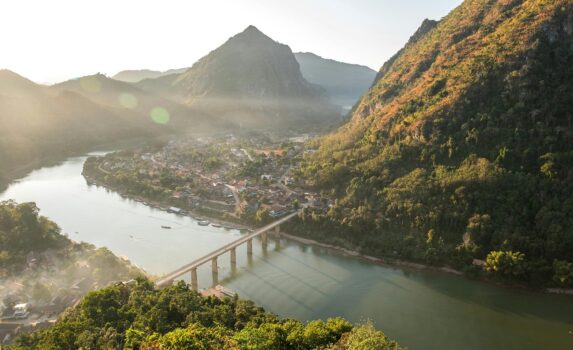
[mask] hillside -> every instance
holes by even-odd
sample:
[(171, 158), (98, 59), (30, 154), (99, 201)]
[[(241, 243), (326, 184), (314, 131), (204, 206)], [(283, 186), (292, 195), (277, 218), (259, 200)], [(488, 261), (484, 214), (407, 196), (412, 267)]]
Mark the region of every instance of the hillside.
[[(52, 86), (51, 90), (62, 91), (71, 91), (81, 95), (107, 108), (115, 109), (125, 113), (133, 115), (132, 119), (139, 119), (138, 126), (155, 131), (165, 129), (169, 131), (180, 129), (193, 128), (193, 131), (204, 131), (213, 129), (217, 126), (223, 127), (225, 123), (218, 123), (218, 118), (201, 113), (189, 107), (171, 100), (140, 89), (131, 84), (109, 78), (101, 74), (96, 74), (66, 81)], [(152, 116), (154, 111), (161, 111), (165, 119)]]
[(299, 64), (302, 75), (310, 83), (318, 85), (325, 89), (327, 94), (335, 104), (349, 108), (354, 105), (359, 99), (370, 87), (375, 77), (377, 72), (365, 66), (341, 62), (330, 59), (326, 59), (312, 53), (304, 52), (294, 53), (294, 55)]
[[(565, 0), (467, 0), (438, 23), (427, 21), (406, 46), (381, 68), (374, 84), (357, 105), (349, 122), (334, 133), (317, 142), (318, 151), (305, 162), (303, 173), (313, 184), (337, 199), (326, 215), (308, 217), (328, 228), (323, 232), (338, 232), (338, 238), (372, 253), (397, 256), (439, 264), (447, 263), (462, 267), (471, 265), (472, 258), (488, 259), (491, 274), (507, 280), (525, 281), (535, 285), (573, 285), (573, 167), (573, 136), (571, 107), (573, 103), (573, 3)], [(510, 265), (507, 269), (497, 266), (503, 263)]]
[(368, 343), (368, 349), (391, 350), (401, 350), (400, 346), (369, 324), (354, 326), (342, 318), (329, 319), (325, 322), (317, 320), (304, 324), (295, 320), (281, 319), (248, 301), (235, 298), (222, 300), (211, 297), (205, 298), (192, 291), (182, 282), (158, 291), (148, 280), (138, 279), (135, 283), (124, 284), (120, 283), (89, 294), (75, 307), (58, 320), (54, 327), (17, 338), (13, 350), (32, 349), (207, 349), (218, 350), (263, 349), (307, 350), (316, 349), (366, 349), (362, 346)]
[(0, 74), (0, 185), (16, 169), (33, 164), (45, 158), (57, 159), (73, 152), (85, 151), (98, 144), (138, 137), (151, 137), (166, 133), (181, 132), (209, 132), (230, 126), (216, 117), (193, 109), (175, 102), (150, 94), (126, 83), (113, 80), (100, 74), (75, 79), (49, 87), (36, 84), (29, 80), (10, 71), (2, 70)]
[(300, 72), (299, 66), (290, 48), (271, 39), (253, 26), (249, 26), (246, 30), (238, 34), (197, 62), (183, 74), (144, 80), (137, 85), (141, 88), (168, 96), (201, 110), (207, 110), (228, 120), (246, 127), (255, 128), (263, 128), (272, 125), (291, 125), (302, 122), (323, 122), (339, 115), (337, 110), (328, 103), (321, 89), (307, 82)]
[(181, 74), (185, 72), (188, 68), (181, 68), (179, 69), (172, 69), (165, 71), (158, 71), (145, 69), (139, 70), (126, 70), (119, 72), (112, 77), (112, 79), (125, 82), (132, 83), (136, 83), (142, 80), (147, 79), (153, 79), (168, 75), (175, 74)]
[(137, 125), (131, 125), (118, 115), (117, 111), (106, 108), (74, 92), (68, 91), (52, 91), (48, 88), (34, 83), (10, 71), (1, 71), (0, 79), (0, 177), (15, 168), (40, 159), (58, 154), (64, 154), (71, 149), (79, 149), (108, 140), (113, 140), (123, 136), (145, 134)]
[[(106, 248), (98, 248), (86, 243), (76, 243), (61, 233), (60, 228), (53, 222), (39, 214), (39, 210), (34, 203), (24, 203), (18, 204), (12, 201), (0, 202), (0, 316), (3, 324), (13, 322), (14, 306), (21, 303), (32, 305), (23, 329), (30, 329), (29, 325), (56, 319), (59, 314), (79, 301), (83, 295), (91, 290), (106, 286), (115, 281), (127, 280), (145, 275), (142, 271), (116, 256)], [(6, 336), (14, 330), (7, 326), (0, 330), (1, 339), (0, 343), (4, 344), (11, 339)]]

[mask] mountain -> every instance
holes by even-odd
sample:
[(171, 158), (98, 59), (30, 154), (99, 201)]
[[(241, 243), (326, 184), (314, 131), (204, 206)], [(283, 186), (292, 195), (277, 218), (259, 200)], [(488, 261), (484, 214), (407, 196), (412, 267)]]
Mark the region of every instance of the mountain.
[(31, 94), (37, 94), (42, 92), (43, 86), (37, 84), (21, 76), (16, 73), (6, 69), (0, 69), (0, 96), (19, 96)]
[(182, 68), (178, 69), (172, 69), (165, 71), (158, 71), (145, 69), (141, 70), (125, 70), (118, 73), (113, 76), (112, 79), (130, 83), (136, 83), (142, 80), (147, 79), (152, 79), (168, 75), (175, 74), (180, 74), (186, 71), (189, 68)]
[(110, 79), (100, 74), (80, 78), (49, 87), (37, 84), (11, 71), (4, 70), (0, 72), (0, 182), (16, 170), (47, 158), (55, 158), (90, 148), (98, 144), (137, 137), (153, 137), (161, 134), (187, 131), (204, 132), (231, 127), (215, 116), (209, 115), (172, 101), (152, 95), (129, 84)]
[(246, 127), (262, 128), (274, 125), (292, 125), (302, 122), (322, 122), (340, 114), (327, 100), (322, 89), (307, 82), (301, 74), (298, 63), (290, 48), (271, 39), (251, 25), (242, 32), (232, 37), (221, 46), (202, 58), (183, 74), (143, 80), (137, 86), (172, 98), (201, 110), (207, 110), (228, 120)]
[(1, 71), (0, 79), (0, 170), (5, 173), (25, 164), (60, 153), (65, 153), (71, 149), (76, 149), (108, 140), (114, 140), (118, 137), (134, 134), (142, 134), (143, 130), (136, 125), (130, 125), (126, 116), (122, 117), (115, 111), (100, 105), (74, 92), (68, 91), (52, 91), (47, 87), (36, 84), (10, 71)]
[[(57, 91), (72, 91), (108, 108), (117, 109), (124, 113), (130, 113), (140, 118), (140, 126), (146, 126), (154, 129), (160, 124), (161, 128), (165, 128), (174, 130), (191, 126), (198, 131), (216, 125), (223, 127), (223, 123), (217, 124), (217, 117), (207, 116), (184, 105), (137, 88), (131, 84), (109, 78), (101, 74), (97, 74), (70, 80), (55, 85), (50, 88)], [(169, 119), (164, 123), (159, 123), (150, 116), (152, 111), (160, 109)]]
[[(319, 86), (324, 89), (329, 98), (337, 105), (347, 107), (352, 106), (368, 89), (371, 85), (375, 77), (377, 72), (365, 66), (341, 62), (329, 59), (325, 59), (312, 53), (299, 52), (301, 53), (294, 53), (295, 58), (299, 64), (303, 78), (312, 84)], [(162, 81), (156, 79), (164, 76), (163, 80), (168, 84), (173, 82), (177, 76), (185, 72), (189, 68), (183, 68), (179, 69), (174, 69), (163, 72), (150, 70), (127, 70), (119, 73), (112, 77), (113, 79), (133, 83), (138, 83), (146, 79), (150, 79), (140, 85), (149, 90), (154, 90), (153, 84)]]
[[(334, 205), (320, 219), (327, 231), (374, 254), (398, 256), (435, 263), (446, 263), (461, 267), (471, 266), (472, 257), (491, 261), (490, 273), (511, 280), (521, 280), (536, 285), (573, 283), (573, 279), (561, 278), (573, 265), (573, 232), (573, 64), (573, 2), (566, 0), (467, 0), (436, 24), (427, 20), (401, 51), (383, 66), (371, 88), (360, 100), (347, 124), (317, 142), (318, 150), (304, 163), (303, 170), (309, 181), (319, 188), (334, 194)], [(495, 264), (508, 262), (507, 270)]]
[(299, 64), (302, 75), (310, 83), (318, 85), (325, 89), (327, 93), (333, 102), (341, 106), (350, 107), (356, 103), (359, 99), (370, 87), (377, 73), (377, 72), (365, 66), (340, 62), (330, 59), (326, 59), (312, 53), (304, 52), (294, 54)]

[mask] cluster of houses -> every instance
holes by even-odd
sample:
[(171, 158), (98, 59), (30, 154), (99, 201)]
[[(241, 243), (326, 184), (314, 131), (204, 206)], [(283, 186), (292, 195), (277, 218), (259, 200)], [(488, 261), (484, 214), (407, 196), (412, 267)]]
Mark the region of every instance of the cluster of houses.
[[(105, 158), (100, 166), (102, 170), (111, 173), (121, 170), (136, 171), (142, 181), (148, 181), (152, 185), (171, 190), (171, 205), (187, 208), (202, 207), (222, 212), (239, 215), (243, 213), (255, 212), (261, 208), (267, 208), (271, 217), (280, 217), (296, 206), (303, 206), (323, 211), (330, 204), (315, 193), (304, 192), (301, 185), (291, 173), (304, 149), (301, 144), (291, 144), (286, 145), (257, 143), (254, 147), (246, 149), (243, 141), (239, 141), (231, 135), (226, 138), (222, 147), (220, 142), (212, 143), (212, 140), (194, 139), (172, 141), (160, 149), (152, 152), (142, 151), (124, 156), (120, 154), (116, 157)], [(216, 166), (206, 166), (204, 162), (211, 161), (215, 156)], [(170, 183), (164, 184), (167, 172)]]

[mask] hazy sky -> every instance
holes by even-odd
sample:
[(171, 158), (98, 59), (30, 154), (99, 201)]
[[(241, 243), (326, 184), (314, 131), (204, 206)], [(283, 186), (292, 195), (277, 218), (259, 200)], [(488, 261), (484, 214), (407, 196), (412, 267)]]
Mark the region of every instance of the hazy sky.
[(101, 0), (95, 1), (73, 0), (7, 0), (0, 2), (0, 68), (7, 68), (38, 82), (54, 82), (98, 72), (112, 75), (121, 70), (146, 68), (160, 70), (190, 66), (198, 59), (250, 24), (254, 25), (270, 37), (289, 46), (295, 51), (310, 51), (328, 58), (367, 65), (376, 70), (407, 41), (424, 18), (440, 19), (463, 0), (213, 0), (148, 1), (144, 0)]

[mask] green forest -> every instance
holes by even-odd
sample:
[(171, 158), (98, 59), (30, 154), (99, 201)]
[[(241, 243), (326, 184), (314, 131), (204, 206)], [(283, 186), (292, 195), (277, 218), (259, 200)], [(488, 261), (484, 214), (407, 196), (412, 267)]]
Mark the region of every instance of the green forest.
[(11, 349), (15, 350), (28, 349), (144, 349), (148, 350), (157, 349), (215, 349), (226, 350), (235, 349), (264, 350), (298, 349), (367, 350), (398, 350), (402, 348), (395, 342), (389, 339), (380, 331), (376, 331), (371, 323), (354, 326), (346, 320), (339, 318), (329, 319), (325, 322), (318, 320), (305, 323), (290, 319), (281, 319), (248, 301), (235, 298), (222, 300), (212, 297), (202, 297), (182, 282), (161, 290), (155, 289), (152, 283), (145, 279), (140, 279), (127, 285), (121, 283), (87, 294), (78, 306), (70, 310), (51, 328), (35, 333), (19, 335)]
[(336, 200), (327, 213), (306, 212), (303, 216), (304, 231), (323, 240), (357, 248), (369, 254), (402, 258), (464, 269), (472, 276), (481, 271), (472, 264), (473, 259), (483, 259), (488, 276), (507, 282), (537, 286), (573, 287), (573, 115), (570, 107), (573, 103), (573, 3), (565, 0), (467, 0), (439, 22), (427, 21), (402, 50), (383, 66), (371, 89), (354, 108), (348, 122), (337, 131), (309, 144), (318, 151), (305, 159), (300, 176), (310, 180), (314, 187)]
[(44, 251), (48, 249), (61, 250), (69, 246), (71, 243), (67, 238), (60, 234), (60, 228), (53, 222), (44, 217), (39, 215), (39, 210), (34, 203), (26, 203), (18, 204), (12, 201), (0, 202), (0, 277), (10, 275), (23, 269), (25, 265), (27, 256), (30, 252), (37, 251)]

